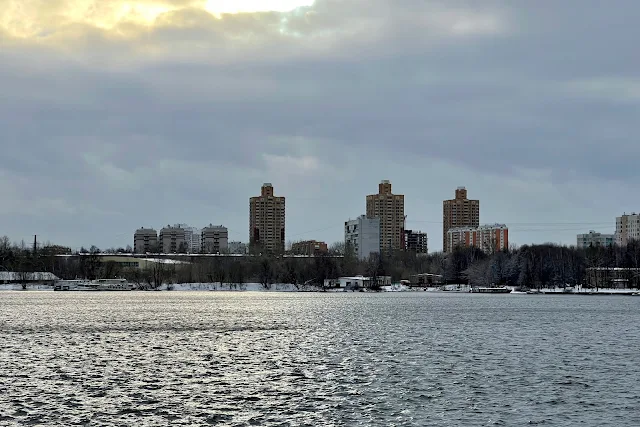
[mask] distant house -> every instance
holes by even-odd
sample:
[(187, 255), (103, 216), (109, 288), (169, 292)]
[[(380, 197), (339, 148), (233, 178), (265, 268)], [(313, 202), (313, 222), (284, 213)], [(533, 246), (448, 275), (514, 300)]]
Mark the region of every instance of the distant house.
[[(368, 288), (372, 286), (372, 278), (368, 277), (360, 276), (354, 276), (350, 277), (341, 277), (337, 279), (329, 279), (325, 280), (325, 288), (338, 288), (351, 289)], [(378, 276), (377, 279), (378, 286), (383, 286), (391, 284), (391, 276)]]
[(56, 281), (60, 280), (58, 277), (51, 273), (47, 272), (18, 272), (0, 271), (0, 284), (38, 284), (53, 285)]
[(443, 283), (443, 277), (442, 275), (426, 273), (421, 273), (419, 274), (411, 275), (409, 281), (412, 286), (426, 286), (439, 285)]
[(640, 268), (615, 268), (598, 267), (594, 268), (586, 268), (586, 282), (590, 288), (602, 288), (625, 289), (636, 289), (640, 288)]

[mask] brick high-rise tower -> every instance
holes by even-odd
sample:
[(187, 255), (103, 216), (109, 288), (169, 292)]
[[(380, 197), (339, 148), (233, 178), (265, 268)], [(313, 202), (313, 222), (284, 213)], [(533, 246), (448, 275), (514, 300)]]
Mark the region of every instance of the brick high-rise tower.
[(273, 186), (269, 183), (265, 183), (262, 187), (261, 196), (250, 198), (250, 249), (254, 251), (273, 253), (280, 253), (284, 252), (285, 238), (285, 197), (275, 197)]
[(466, 227), (473, 227), (475, 228), (479, 226), (479, 200), (469, 200), (467, 197), (467, 191), (465, 187), (457, 187), (455, 194), (455, 199), (447, 200), (443, 201), (443, 251), (450, 252), (453, 248), (448, 247), (447, 233), (451, 228)]
[(379, 185), (379, 193), (366, 196), (366, 214), (368, 218), (380, 218), (380, 251), (385, 252), (392, 250), (404, 250), (404, 228), (405, 224), (404, 207), (404, 195), (396, 195), (392, 194), (390, 181), (384, 180)]

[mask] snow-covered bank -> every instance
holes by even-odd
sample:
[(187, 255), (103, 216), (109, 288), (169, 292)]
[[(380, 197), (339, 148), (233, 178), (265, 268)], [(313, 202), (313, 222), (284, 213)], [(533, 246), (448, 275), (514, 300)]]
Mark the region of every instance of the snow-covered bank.
[[(21, 284), (0, 284), (0, 291), (23, 291)], [(53, 287), (48, 285), (28, 285), (26, 290), (33, 291), (31, 290), (40, 291), (53, 291)]]
[(634, 293), (640, 292), (640, 289), (631, 288), (631, 289), (600, 288), (597, 289), (577, 287), (575, 288), (543, 288), (539, 290), (540, 293), (545, 294), (565, 294), (572, 295), (570, 294), (583, 295), (601, 294), (606, 295), (626, 295)]
[[(353, 292), (355, 291), (342, 288), (333, 288), (324, 290), (314, 286), (302, 286), (298, 288), (292, 284), (272, 284), (268, 289), (259, 283), (230, 284), (216, 282), (218, 283), (185, 283), (164, 285), (158, 290), (165, 291), (179, 291), (183, 292), (196, 291), (267, 292)], [(579, 286), (574, 288), (544, 288), (534, 291), (540, 295), (629, 295), (633, 293), (640, 293), (640, 289), (612, 289), (606, 288), (592, 289)], [(470, 287), (466, 285), (447, 285), (442, 287), (410, 288), (404, 285), (396, 284), (384, 286), (379, 290), (383, 292), (435, 292), (458, 293), (470, 293)], [(39, 284), (28, 285), (26, 290), (23, 290), (21, 284), (0, 284), (0, 291), (53, 291), (53, 286)]]
[(238, 284), (218, 283), (186, 283), (167, 285), (162, 285), (161, 290), (184, 291), (250, 291), (273, 292), (288, 292), (311, 291), (317, 291), (317, 288), (307, 287), (298, 289), (293, 284), (271, 284), (268, 290), (261, 283), (248, 283)]

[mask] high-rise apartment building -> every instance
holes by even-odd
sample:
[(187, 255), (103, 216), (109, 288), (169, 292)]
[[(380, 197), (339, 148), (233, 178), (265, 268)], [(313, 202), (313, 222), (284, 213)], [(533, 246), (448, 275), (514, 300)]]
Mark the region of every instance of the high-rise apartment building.
[(420, 255), (424, 255), (428, 254), (428, 240), (427, 233), (419, 231), (411, 230), (405, 230), (405, 250)]
[(587, 248), (591, 246), (612, 246), (615, 242), (615, 235), (611, 234), (604, 234), (596, 232), (592, 229), (589, 233), (577, 235), (577, 248), (582, 249)]
[(222, 225), (216, 226), (210, 224), (209, 226), (205, 227), (201, 230), (201, 252), (212, 254), (225, 253), (228, 251), (228, 229)]
[(491, 225), (484, 225), (480, 227), (461, 227), (449, 229), (447, 233), (447, 241), (446, 245), (451, 252), (455, 247), (476, 247), (487, 253), (493, 253), (507, 249), (509, 244), (508, 235), (508, 227), (504, 224), (495, 224)]
[(160, 248), (163, 253), (184, 253), (188, 252), (188, 246), (185, 237), (185, 229), (179, 226), (170, 226), (168, 225), (160, 230), (159, 241)]
[(285, 237), (285, 197), (278, 197), (274, 196), (274, 190), (272, 184), (266, 182), (262, 187), (260, 196), (250, 198), (250, 248), (260, 252), (265, 251), (271, 253), (280, 253), (284, 252)]
[(640, 240), (640, 214), (633, 213), (629, 214), (626, 213), (621, 216), (616, 218), (616, 233), (615, 231), (616, 244), (626, 246), (630, 240)]
[(158, 243), (158, 235), (156, 230), (151, 228), (146, 228), (142, 227), (134, 232), (134, 251), (137, 253), (145, 253), (159, 250)]
[(451, 228), (477, 228), (479, 225), (479, 200), (469, 200), (467, 197), (467, 191), (465, 187), (457, 187), (454, 199), (443, 201), (443, 251), (450, 252), (454, 248), (447, 244), (448, 240), (447, 233)]
[(380, 222), (380, 251), (400, 250), (404, 250), (404, 226), (405, 222), (404, 207), (404, 195), (393, 195), (390, 181), (384, 180), (379, 185), (379, 193), (366, 196), (366, 216), (369, 218), (379, 218)]
[(353, 220), (345, 221), (345, 245), (352, 249), (360, 260), (366, 259), (373, 253), (380, 253), (380, 218), (367, 218), (364, 214)]

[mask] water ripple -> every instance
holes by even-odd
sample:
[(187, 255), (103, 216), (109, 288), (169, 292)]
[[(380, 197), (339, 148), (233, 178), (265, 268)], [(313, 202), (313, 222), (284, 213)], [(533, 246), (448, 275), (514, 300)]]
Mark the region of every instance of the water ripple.
[(0, 299), (0, 425), (53, 425), (148, 426), (165, 425), (280, 426), (476, 426), (549, 425), (640, 426), (638, 371), (640, 299), (616, 297), (551, 297), (417, 294), (353, 294), (169, 293), (76, 294), (33, 292), (3, 292)]

